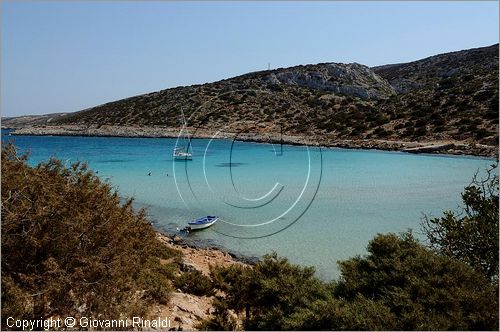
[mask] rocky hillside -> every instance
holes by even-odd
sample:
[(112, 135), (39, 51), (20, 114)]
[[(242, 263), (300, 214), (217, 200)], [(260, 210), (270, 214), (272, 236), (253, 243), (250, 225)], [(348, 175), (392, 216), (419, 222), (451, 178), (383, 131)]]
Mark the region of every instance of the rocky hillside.
[(498, 146), (498, 128), (499, 110), (498, 87), (498, 61), (499, 49), (497, 44), (493, 46), (443, 54), (410, 63), (382, 66), (373, 68), (375, 72), (387, 80), (396, 90), (398, 94), (389, 100), (381, 103), (380, 107), (388, 114), (395, 114), (396, 120), (383, 127), (398, 133), (401, 137), (421, 136), (452, 138), (458, 140), (469, 140)]
[(49, 123), (58, 118), (63, 117), (69, 113), (51, 113), (53, 114), (39, 115), (30, 115), (15, 117), (2, 117), (2, 128), (8, 127), (13, 128), (18, 128), (28, 126), (35, 126), (51, 124)]
[(271, 85), (289, 85), (330, 92), (341, 95), (357, 97), (364, 99), (381, 99), (389, 97), (395, 93), (394, 88), (383, 79), (376, 74), (368, 67), (356, 63), (350, 64), (326, 63), (324, 64), (301, 66), (275, 70), (265, 74), (261, 80)]
[(475, 75), (486, 76), (495, 72), (498, 68), (498, 55), (499, 51), (498, 44), (488, 47), (478, 48), (465, 51), (452, 52), (426, 58), (421, 60), (408, 63), (386, 65), (372, 68), (375, 72), (384, 78), (399, 92), (408, 92), (420, 88), (433, 85), (441, 85), (447, 82), (442, 82), (443, 79), (469, 75)]
[[(498, 145), (498, 44), (492, 46), (438, 55), (411, 63), (388, 65), (371, 68), (358, 64), (327, 63), (256, 72), (208, 84), (173, 88), (116, 101), (74, 113), (54, 117), (47, 125), (76, 125), (92, 127), (100, 127), (104, 125), (159, 127), (178, 127), (181, 123), (180, 115), (182, 110), (186, 114), (189, 126), (261, 133), (276, 133), (282, 128), (289, 135), (315, 135), (326, 140), (349, 139), (357, 140), (366, 139), (417, 141), (455, 140), (492, 145)], [(2, 126), (14, 123), (4, 120)]]

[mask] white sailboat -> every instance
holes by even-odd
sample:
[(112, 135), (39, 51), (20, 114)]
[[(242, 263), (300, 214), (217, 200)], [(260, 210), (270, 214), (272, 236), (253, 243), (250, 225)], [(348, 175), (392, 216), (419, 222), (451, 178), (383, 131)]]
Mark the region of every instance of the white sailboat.
[[(188, 160), (192, 160), (192, 153), (190, 150), (190, 143), (191, 143), (188, 137), (184, 136), (184, 138), (188, 140), (187, 147), (187, 148), (178, 147), (174, 148), (172, 155), (174, 160), (184, 160), (184, 161)], [(183, 122), (184, 127), (184, 131), (187, 126), (187, 125), (184, 114), (182, 108), (181, 111)]]
[(174, 148), (173, 152), (173, 156), (174, 160), (192, 160), (192, 153), (191, 153), (185, 150), (187, 149), (181, 148)]

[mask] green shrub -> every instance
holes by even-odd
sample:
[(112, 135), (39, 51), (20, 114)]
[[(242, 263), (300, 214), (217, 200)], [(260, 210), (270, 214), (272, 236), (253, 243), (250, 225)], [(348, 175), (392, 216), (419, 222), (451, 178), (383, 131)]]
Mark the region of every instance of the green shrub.
[(489, 110), (485, 113), (485, 117), (486, 119), (495, 120), (493, 121), (498, 122), (499, 115), (498, 110), (494, 111), (496, 110)]
[(383, 127), (380, 127), (376, 128), (373, 132), (373, 134), (379, 137), (385, 137), (389, 135), (389, 131), (388, 133)]
[(446, 124), (446, 120), (439, 114), (435, 114), (430, 118), (430, 122), (434, 125), (437, 126), (442, 126)]
[(306, 323), (299, 318), (308, 311), (311, 304), (328, 299), (331, 293), (327, 291), (328, 286), (314, 277), (314, 269), (290, 264), (286, 259), (279, 257), (275, 254), (264, 256), (263, 261), (256, 264), (253, 268), (240, 266), (220, 267), (212, 267), (211, 276), (216, 288), (223, 292), (223, 297), (218, 296), (219, 307), (216, 315), (210, 319), (214, 322), (228, 315), (226, 310), (233, 310), (238, 313), (244, 312), (244, 329), (258, 330), (301, 329)]
[(417, 130), (415, 130), (413, 134), (415, 138), (416, 137), (421, 137), (426, 135), (427, 133), (427, 128), (424, 126), (420, 127), (418, 127)]
[(446, 128), (445, 126), (438, 126), (434, 128), (433, 131), (437, 133), (442, 132), (443, 132), (447, 129)]
[(187, 293), (199, 296), (210, 296), (214, 295), (214, 289), (211, 282), (210, 278), (206, 276), (201, 272), (197, 270), (192, 271), (184, 272), (177, 277), (174, 282), (175, 287)]
[(419, 119), (415, 122), (415, 126), (417, 127), (421, 127), (426, 126), (427, 122), (427, 120), (425, 119), (419, 118), (421, 119)]
[(395, 130), (399, 130), (404, 128), (405, 126), (405, 124), (401, 123), (397, 124), (394, 128)]
[(490, 90), (481, 90), (483, 91), (478, 91), (478, 92), (474, 94), (473, 99), (476, 101), (485, 101), (490, 99), (494, 94), (494, 92)]
[(335, 291), (336, 296), (349, 302), (354, 301), (361, 295), (369, 300), (380, 301), (396, 318), (396, 325), (384, 327), (405, 330), (494, 330), (498, 329), (498, 309), (497, 288), (480, 273), (461, 262), (449, 257), (438, 255), (418, 243), (411, 234), (407, 233), (400, 236), (392, 234), (376, 236), (369, 244), (368, 249), (369, 255), (365, 257), (357, 257), (340, 263), (342, 277)]
[(82, 164), (77, 163), (67, 168), (59, 161), (54, 159), (30, 168), (26, 163), (26, 158), (18, 155), (12, 145), (7, 145), (2, 148), (1, 164), (2, 226), (1, 242), (2, 256), (2, 327), (6, 329), (5, 318), (14, 315), (18, 319), (37, 319), (57, 316), (116, 317), (147, 314), (152, 301), (167, 302), (170, 289), (168, 278), (158, 272), (159, 257), (174, 254), (157, 249), (163, 246), (156, 238), (156, 234), (143, 211), (134, 213), (131, 199), (122, 205), (117, 193)]
[(489, 104), (489, 108), (492, 112), (496, 114), (496, 115), (498, 119), (499, 107), (499, 98), (498, 93), (490, 100)]
[(353, 129), (352, 131), (351, 129), (350, 136), (358, 136), (362, 134), (362, 132), (361, 131), (357, 129)]
[(481, 139), (495, 134), (494, 132), (490, 132), (490, 131), (484, 128), (475, 128), (473, 131), (475, 135), (478, 139)]
[(375, 124), (378, 126), (384, 125), (390, 121), (390, 118), (387, 116), (383, 114), (378, 114), (376, 118), (375, 119)]
[(359, 132), (363, 132), (367, 130), (368, 129), (368, 125), (367, 127), (366, 123), (362, 122), (355, 122), (353, 126), (353, 128), (359, 131)]
[(490, 330), (498, 329), (498, 310), (497, 287), (480, 273), (456, 259), (437, 254), (419, 243), (409, 232), (399, 236), (392, 234), (378, 235), (369, 243), (367, 256), (353, 258), (340, 263), (341, 275), (339, 282), (326, 283), (314, 278), (314, 269), (295, 266), (275, 254), (267, 256), (253, 268), (238, 266), (212, 268), (211, 275), (215, 286), (221, 293), (214, 302), (216, 313), (201, 324), (206, 329), (216, 329), (235, 328), (232, 311), (240, 316), (244, 329), (257, 330), (421, 330), (471, 329)]
[(215, 299), (213, 302), (213, 306), (215, 307), (215, 311), (214, 315), (210, 318), (202, 320), (197, 324), (195, 326), (196, 329), (204, 331), (235, 331), (239, 330), (238, 322), (236, 318), (229, 309), (225, 301), (220, 299)]
[(414, 129), (413, 128), (415, 125), (416, 124), (412, 121), (406, 121), (404, 125), (405, 128), (410, 128)]
[(437, 218), (424, 218), (423, 228), (433, 247), (443, 254), (463, 261), (490, 278), (498, 279), (499, 241), (498, 229), (499, 225), (499, 185), (497, 173), (498, 169), (495, 165), (489, 169), (485, 178), (474, 177), (473, 181), (462, 194), (464, 208), (462, 212), (445, 211), (443, 217)]
[(144, 292), (143, 297), (152, 301), (162, 304), (166, 304), (169, 302), (172, 289), (171, 283), (168, 277), (168, 274), (158, 273), (163, 270), (160, 268), (156, 268), (156, 266), (161, 266), (159, 260), (156, 259), (152, 260), (153, 267), (149, 269), (143, 269), (139, 275), (140, 287)]
[(439, 83), (439, 89), (444, 90), (449, 89), (453, 87), (457, 84), (457, 80), (456, 77), (449, 77), (442, 79)]

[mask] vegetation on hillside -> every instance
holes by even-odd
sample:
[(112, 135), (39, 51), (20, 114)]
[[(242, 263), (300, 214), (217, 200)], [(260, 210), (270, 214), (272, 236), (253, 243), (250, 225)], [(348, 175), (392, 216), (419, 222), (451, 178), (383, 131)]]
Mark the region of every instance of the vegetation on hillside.
[(112, 125), (126, 125), (178, 127), (181, 123), (179, 116), (182, 109), (189, 118), (188, 125), (193, 127), (225, 129), (229, 131), (273, 132), (278, 133), (282, 125), (285, 132), (291, 135), (316, 135), (320, 138), (331, 139), (397, 139), (411, 141), (429, 139), (453, 139), (493, 145), (498, 145), (499, 102), (498, 97), (498, 44), (488, 47), (444, 54), (405, 64), (381, 66), (370, 69), (360, 65), (324, 64), (301, 66), (252, 73), (213, 83), (169, 89), (116, 101), (53, 119), (49, 124), (77, 124), (93, 126)]
[[(133, 212), (130, 200), (122, 205), (116, 192), (82, 164), (76, 163), (67, 168), (58, 160), (52, 159), (33, 168), (26, 165), (26, 156), (19, 156), (12, 145), (2, 147), (1, 164), (2, 262), (2, 329), (7, 329), (6, 320), (9, 316), (19, 319), (36, 319), (52, 317), (98, 317), (110, 319), (147, 315), (151, 303), (167, 303), (172, 286), (170, 281), (176, 272), (180, 254), (160, 244), (153, 229), (142, 211), (138, 213)], [(161, 264), (160, 260), (170, 259), (173, 264)]]

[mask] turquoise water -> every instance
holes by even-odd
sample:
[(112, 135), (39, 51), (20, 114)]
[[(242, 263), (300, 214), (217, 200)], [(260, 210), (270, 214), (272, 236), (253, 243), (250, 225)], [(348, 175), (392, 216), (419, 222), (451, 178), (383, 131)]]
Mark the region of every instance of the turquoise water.
[(315, 267), (320, 278), (330, 279), (338, 276), (337, 261), (365, 253), (367, 242), (378, 233), (400, 232), (412, 229), (415, 235), (421, 237), (420, 222), (423, 215), (437, 216), (445, 209), (458, 210), (461, 191), (469, 182), (476, 171), (486, 169), (492, 160), (480, 158), (406, 154), (395, 152), (310, 148), (294, 146), (283, 146), (283, 154), (279, 146), (264, 144), (198, 139), (192, 141), (194, 161), (172, 161), (171, 153), (176, 143), (176, 139), (12, 136), (17, 147), (31, 152), (30, 164), (35, 164), (54, 156), (69, 163), (79, 160), (88, 162), (90, 167), (119, 190), (121, 197), (134, 197), (137, 206), (147, 206), (150, 217), (158, 229), (173, 233), (185, 225), (187, 221), (209, 213), (221, 216), (221, 221), (209, 229), (188, 236), (192, 239), (222, 247), (246, 255), (259, 256), (273, 250), (294, 262)]

